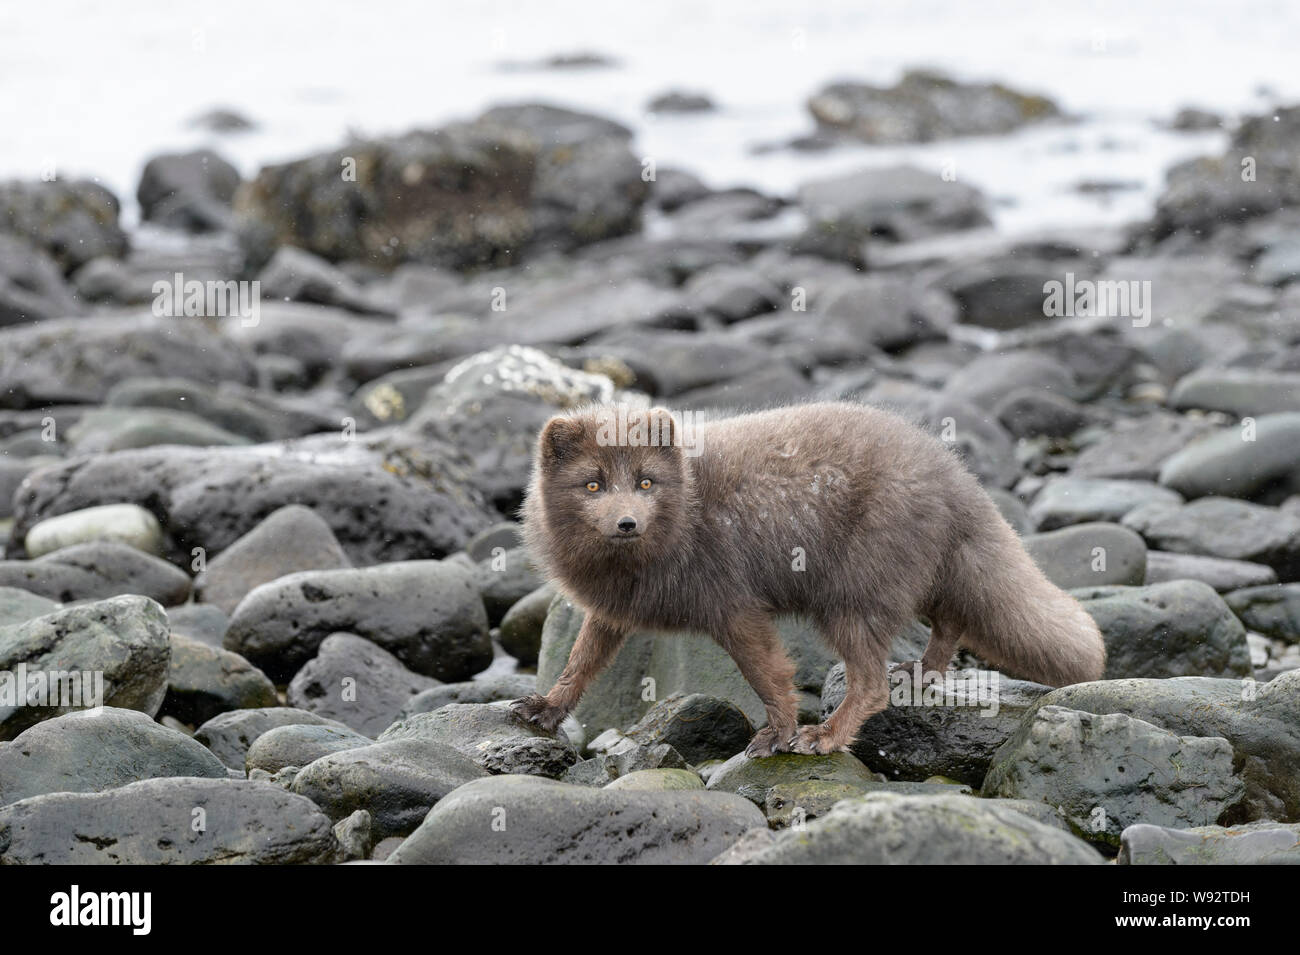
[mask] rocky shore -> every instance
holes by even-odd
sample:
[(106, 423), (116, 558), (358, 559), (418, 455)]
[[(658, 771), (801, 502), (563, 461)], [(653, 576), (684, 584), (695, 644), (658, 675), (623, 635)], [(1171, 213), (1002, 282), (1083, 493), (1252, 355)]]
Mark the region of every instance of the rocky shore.
[[(0, 864), (61, 863), (1173, 863), (1300, 862), (1300, 106), (1234, 122), (1227, 152), (1174, 167), (1151, 220), (1113, 231), (1059, 229), (1013, 238), (992, 230), (989, 197), (946, 171), (890, 166), (808, 183), (790, 197), (719, 189), (634, 151), (632, 131), (605, 118), (532, 102), (264, 168), (248, 181), (214, 150), (156, 157), (146, 165), (136, 197), (148, 229), (125, 230), (117, 197), (90, 180), (0, 182)], [(517, 719), (506, 702), (550, 687), (565, 663), (583, 614), (532, 568), (515, 522), (542, 422), (576, 403), (626, 399), (710, 414), (823, 398), (887, 405), (932, 428), (977, 474), (1050, 578), (1080, 598), (1106, 637), (1106, 679), (1055, 690), (998, 673), (965, 652), (942, 688), (899, 686), (892, 706), (866, 723), (851, 753), (750, 759), (742, 754), (765, 711), (732, 662), (706, 637), (635, 635), (557, 734)], [(808, 99), (814, 134), (782, 148), (930, 141), (1070, 120), (1050, 99), (917, 71), (890, 88), (834, 83)], [(805, 620), (788, 619), (781, 632), (796, 664), (803, 722), (819, 720), (844, 694), (844, 671)], [(928, 633), (919, 620), (895, 638), (894, 660), (916, 659)], [(707, 96), (676, 92), (656, 108), (708, 112)]]

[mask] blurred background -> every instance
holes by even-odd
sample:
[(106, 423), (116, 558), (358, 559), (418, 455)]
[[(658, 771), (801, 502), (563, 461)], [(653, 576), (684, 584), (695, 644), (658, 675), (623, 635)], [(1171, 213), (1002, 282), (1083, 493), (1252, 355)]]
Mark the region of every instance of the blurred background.
[[(0, 176), (25, 178), (54, 163), (68, 176), (95, 176), (126, 200), (125, 219), (137, 217), (131, 197), (145, 161), (157, 153), (212, 145), (248, 176), (265, 164), (336, 146), (350, 133), (384, 135), (471, 117), (495, 103), (540, 100), (596, 112), (632, 128), (638, 153), (691, 170), (713, 187), (748, 186), (786, 195), (805, 179), (867, 165), (908, 161), (930, 169), (954, 159), (961, 177), (993, 196), (996, 223), (1014, 230), (1046, 224), (1118, 223), (1148, 213), (1169, 164), (1213, 149), (1224, 140), (1221, 129), (1168, 130), (1179, 108), (1196, 106), (1228, 118), (1300, 96), (1300, 77), (1293, 68), (1297, 8), (1284, 2), (997, 2), (986, 4), (893, 0), (792, 4), (778, 0), (703, 3), (674, 0), (622, 9), (595, 2), (391, 2), (378, 5), (235, 1), (221, 5), (145, 0), (125, 11), (88, 1), (60, 0), (35, 7), (13, 3), (0, 12), (0, 121), (6, 131)], [(914, 68), (941, 69), (962, 80), (995, 80), (1050, 97), (1078, 123), (988, 139), (814, 151), (774, 148), (812, 130), (807, 99), (835, 79), (890, 84)], [(655, 97), (674, 90), (703, 94), (716, 108), (702, 113), (656, 113), (647, 108)], [(195, 126), (195, 119), (216, 108), (232, 110), (253, 125), (235, 135)]]

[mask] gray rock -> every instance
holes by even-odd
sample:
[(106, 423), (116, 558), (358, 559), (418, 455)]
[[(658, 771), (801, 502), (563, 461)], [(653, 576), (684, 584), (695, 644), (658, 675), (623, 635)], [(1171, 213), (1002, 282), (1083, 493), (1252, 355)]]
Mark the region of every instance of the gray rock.
[(626, 736), (616, 729), (609, 729), (588, 743), (587, 748), (602, 765), (606, 774), (616, 779), (631, 773), (652, 769), (687, 769), (687, 763), (683, 756), (669, 744), (660, 742), (645, 742)]
[(1262, 822), (1229, 828), (1209, 826), (1178, 829), (1146, 824), (1133, 825), (1123, 830), (1117, 862), (1122, 865), (1190, 865), (1295, 864), (1300, 862), (1300, 825)]
[[(926, 688), (913, 670), (891, 674), (891, 705), (863, 723), (850, 750), (864, 763), (886, 774), (892, 780), (919, 781), (938, 776), (979, 787), (994, 753), (1016, 731), (1026, 711), (1051, 688), (1035, 683), (1009, 678), (994, 670), (947, 671), (942, 687)], [(846, 685), (843, 664), (837, 664), (828, 677), (822, 695), (823, 715), (828, 715), (844, 698)]]
[(707, 112), (715, 110), (716, 106), (706, 94), (674, 90), (657, 95), (650, 100), (646, 107), (649, 112), (658, 113), (684, 113)]
[(1223, 596), (1227, 604), (1248, 629), (1291, 643), (1300, 643), (1300, 582), (1291, 584), (1252, 587), (1236, 590)]
[(1245, 630), (1221, 597), (1208, 585), (1194, 580), (1177, 580), (1166, 583), (1141, 587), (1106, 587), (1076, 590), (1074, 594), (1097, 623), (1105, 641), (1107, 654), (1105, 679), (1196, 676), (1213, 677), (1249, 676), (1253, 673)]
[(170, 778), (146, 780), (102, 793), (62, 793), (39, 796), (0, 809), (0, 862), (7, 864), (327, 864), (335, 861), (339, 849), (329, 819), (309, 800), (266, 782), (229, 779)]
[(682, 393), (674, 398), (675, 405), (704, 411), (738, 413), (743, 409), (752, 409), (758, 407), (775, 407), (796, 402), (809, 396), (815, 390), (805, 376), (788, 362), (779, 360), (755, 373)]
[(231, 204), (241, 179), (236, 168), (211, 150), (200, 150), (189, 153), (158, 155), (149, 160), (143, 169), (137, 191), (143, 219), (172, 228), (195, 232), (225, 230), (232, 226)]
[(371, 814), (373, 831), (378, 838), (408, 834), (418, 826), (434, 805), (458, 787), (486, 775), (478, 765), (451, 747), (431, 740), (407, 738), (386, 740), (324, 756), (307, 765), (298, 773), (293, 785), (293, 792), (309, 798), (334, 820), (340, 820), (363, 808)]
[[(455, 451), (430, 439), (382, 433), (347, 440), (331, 435), (313, 436), (279, 444), (208, 449), (166, 447), (130, 450), (77, 459), (33, 473), (16, 496), (13, 540), (23, 540), (31, 526), (44, 518), (112, 501), (148, 504), (170, 538), (166, 556), (179, 565), (191, 566), (195, 545), (217, 555), (275, 511), (291, 502), (309, 507), (325, 518), (350, 559), (361, 565), (460, 551), (467, 539), (493, 519)], [(9, 356), (0, 351), (0, 364)]]
[(671, 213), (689, 204), (709, 197), (714, 192), (698, 176), (684, 169), (661, 166), (657, 171), (652, 196), (654, 203), (662, 210)]
[(468, 784), (441, 801), (388, 861), (396, 864), (471, 863), (544, 864), (701, 864), (714, 857), (749, 829), (765, 825), (761, 812), (746, 800), (730, 794), (689, 791), (656, 792), (591, 789), (529, 776), (498, 776)]
[[(0, 673), (14, 674), (17, 668), (24, 665), (30, 677), (38, 673), (46, 674), (47, 703), (54, 703), (56, 696), (60, 705), (15, 705), (8, 701), (0, 705), (0, 739), (11, 739), (36, 723), (99, 703), (117, 708), (138, 710), (152, 717), (159, 709), (166, 691), (170, 649), (165, 612), (154, 601), (138, 596), (122, 596), (60, 610), (0, 629)], [(98, 674), (102, 674), (102, 700), (90, 699), (98, 695)]]
[(303, 666), (288, 685), (287, 698), (289, 704), (342, 723), (373, 739), (397, 719), (404, 706), (415, 694), (438, 686), (437, 681), (408, 670), (397, 658), (369, 640), (346, 633), (334, 633), (322, 642), (316, 657)]
[(1184, 107), (1178, 111), (1170, 122), (1170, 128), (1180, 131), (1198, 131), (1219, 129), (1224, 128), (1225, 123), (1224, 118), (1208, 110), (1192, 107)]
[(742, 752), (729, 759), (709, 777), (705, 788), (712, 791), (738, 794), (760, 806), (764, 805), (775, 788), (795, 783), (817, 782), (827, 786), (851, 786), (863, 793), (874, 783), (879, 781), (877, 776), (853, 755), (842, 752), (814, 756), (783, 753), (757, 759), (748, 757)]
[(838, 802), (875, 792), (883, 792), (901, 795), (941, 795), (954, 794), (973, 795), (971, 787), (959, 784), (932, 782), (875, 782), (862, 785), (810, 780), (779, 784), (770, 790), (763, 808), (770, 827), (777, 830), (804, 825), (809, 821), (827, 815)]
[(559, 779), (578, 761), (576, 750), (566, 741), (536, 737), (510, 737), (505, 739), (491, 741), (481, 747), (477, 762), (491, 773), (544, 776)]
[(90, 323), (77, 318), (52, 320), (0, 330), (0, 380), (7, 384), (0, 396), (0, 407), (33, 408), (49, 404), (78, 403), (99, 404), (113, 386), (129, 378), (165, 375), (214, 385), (224, 380), (250, 385), (256, 383), (256, 369), (248, 353), (199, 320), (136, 314), (119, 317), (102, 316)]
[[(1169, 403), (1172, 407), (1183, 410), (1196, 408), (1226, 412), (1240, 418), (1251, 416), (1268, 416), (1284, 412), (1300, 412), (1300, 373), (1266, 371), (1253, 369), (1220, 369), (1208, 368), (1196, 371), (1179, 380), (1169, 396)], [(1290, 415), (1289, 433), (1294, 434), (1296, 415)]]
[(1246, 796), (1227, 824), (1255, 820), (1296, 818), (1300, 811), (1300, 669), (1281, 674), (1265, 685), (1248, 680), (1189, 677), (1166, 679), (1131, 679), (1082, 684), (1058, 689), (1043, 697), (1039, 703), (1100, 714), (1119, 713), (1162, 727), (1180, 736), (1224, 737), (1233, 747), (1233, 763), (1246, 783)]
[(870, 143), (889, 144), (924, 142), (973, 135), (1003, 134), (1029, 124), (1062, 118), (1063, 114), (1054, 102), (1046, 97), (1024, 93), (996, 83), (962, 83), (943, 74), (925, 70), (908, 70), (893, 87), (879, 87), (861, 83), (837, 82), (821, 89), (808, 101), (808, 108), (821, 127)]
[(1242, 427), (1234, 427), (1212, 434), (1192, 443), (1166, 460), (1160, 471), (1160, 482), (1190, 498), (1215, 495), (1228, 497), (1253, 498), (1278, 483), (1296, 485), (1295, 473), (1300, 469), (1300, 413), (1266, 414), (1255, 420), (1251, 440), (1245, 439), (1247, 433)]
[[(628, 148), (629, 131), (614, 123), (564, 109), (533, 104), (492, 108), (472, 124), (460, 123), (432, 131), (416, 131), (397, 138), (351, 143), (339, 150), (263, 169), (242, 193), (238, 205), (253, 242), (295, 245), (334, 261), (375, 257), (388, 262), (411, 261), (456, 268), (512, 263), (536, 248), (569, 248), (633, 231), (640, 226), (640, 207), (649, 193), (638, 163)], [(350, 160), (361, 174), (351, 182), (339, 173)], [(481, 210), (493, 209), (488, 223)]]
[(373, 739), (334, 724), (289, 724), (269, 729), (252, 742), (245, 757), (245, 767), (251, 776), (253, 770), (261, 770), (274, 775), (287, 767), (305, 767), (318, 759), (331, 754), (370, 745)]
[(704, 790), (704, 784), (699, 775), (691, 769), (658, 768), (633, 771), (606, 784), (605, 788), (623, 791), (657, 791)]
[(438, 685), (409, 698), (403, 706), (397, 719), (403, 719), (418, 713), (431, 712), (451, 703), (489, 703), (503, 701), (511, 701), (536, 693), (536, 676), (527, 674), (513, 674), (513, 675)]
[(1062, 807), (1073, 831), (1086, 840), (1117, 848), (1124, 828), (1138, 822), (1174, 827), (1214, 824), (1245, 795), (1244, 781), (1233, 773), (1233, 749), (1222, 737), (1180, 736), (1152, 724), (1119, 713), (1099, 715), (1043, 704), (997, 753), (983, 785), (985, 796), (1037, 799), (1049, 805)]
[(37, 558), (58, 550), (85, 543), (99, 541), (117, 541), (149, 554), (160, 553), (162, 537), (157, 519), (146, 509), (134, 504), (108, 504), (73, 511), (50, 517), (32, 525), (24, 535), (24, 548), (29, 558)]
[(544, 579), (533, 566), (526, 548), (521, 547), (489, 558), (479, 563), (476, 578), (478, 588), (482, 595), (491, 626), (499, 626), (507, 612), (518, 602), (531, 594), (544, 584)]
[(334, 431), (338, 426), (339, 416), (320, 404), (251, 388), (231, 382), (224, 382), (215, 387), (177, 378), (131, 378), (113, 387), (103, 402), (108, 408), (158, 408), (190, 412), (226, 431), (256, 441), (280, 440), (322, 431)]
[(225, 108), (215, 108), (204, 112), (194, 117), (186, 124), (190, 127), (217, 133), (235, 133), (253, 130), (259, 128), (256, 123), (237, 111)]
[(667, 744), (677, 751), (688, 763), (693, 764), (716, 758), (727, 759), (745, 749), (754, 734), (753, 724), (734, 703), (700, 694), (675, 694), (655, 704), (627, 733), (628, 738), (643, 745)]
[(127, 594), (147, 596), (165, 606), (180, 604), (188, 600), (191, 584), (188, 575), (167, 562), (115, 540), (100, 540), (62, 548), (30, 561), (0, 561), (0, 581), (59, 601), (92, 600)]
[[(1069, 272), (1081, 273), (1081, 277), (1091, 277), (1091, 263), (1084, 260), (1055, 261), (1018, 255), (985, 259), (967, 264), (959, 263), (939, 275), (938, 285), (951, 294), (961, 306), (962, 321), (967, 324), (991, 329), (1006, 330), (1040, 326), (1055, 318), (1050, 308), (1054, 303), (1047, 293), (1051, 282), (1062, 283)], [(1040, 385), (1032, 379), (1013, 378), (1001, 383), (1003, 397), (1020, 386), (1046, 387), (1050, 391), (1058, 391), (1049, 383)], [(989, 353), (981, 357), (991, 360), (1001, 357), (1015, 358), (1016, 352), (1005, 356)]]
[(992, 410), (1009, 395), (1026, 385), (1060, 394), (1068, 394), (1074, 390), (1074, 380), (1069, 370), (1062, 364), (1048, 356), (1029, 351), (1014, 351), (1002, 353), (983, 353), (952, 374), (943, 389), (946, 395), (964, 400), (983, 409)]
[(1071, 525), (1092, 522), (1119, 522), (1130, 510), (1147, 503), (1181, 504), (1184, 500), (1180, 494), (1168, 488), (1144, 481), (1065, 477), (1047, 481), (1028, 509), (1039, 530), (1048, 531)]
[[(407, 424), (418, 435), (442, 440), (470, 455), (478, 472), (478, 484), (494, 502), (518, 503), (531, 473), (539, 431), (548, 419), (560, 410), (591, 402), (609, 402), (615, 390), (608, 376), (572, 370), (536, 348), (507, 346), (476, 354), (453, 366), (441, 384), (430, 389), (421, 408)], [(566, 297), (555, 303), (567, 313), (573, 309), (573, 299)], [(578, 298), (603, 316), (607, 314), (600, 304)]]
[(486, 613), (471, 571), (459, 562), (422, 560), (383, 564), (366, 568), (298, 572), (255, 588), (237, 607), (225, 637), (226, 647), (242, 654), (274, 679), (288, 679), (313, 655), (327, 635), (341, 631), (367, 638), (389, 651), (414, 671), (443, 680), (464, 679), (489, 666), (492, 656)]
[(209, 750), (182, 733), (163, 727), (142, 713), (105, 706), (102, 710), (70, 713), (36, 724), (9, 742), (0, 743), (0, 806), (38, 795), (57, 792), (101, 792), (144, 779), (173, 776), (226, 778), (226, 768)]
[(493, 525), (474, 535), (466, 545), (465, 551), (472, 561), (479, 563), (495, 555), (499, 549), (504, 552), (523, 546), (522, 525), (513, 521), (505, 521)]
[[(831, 282), (815, 291), (812, 303), (819, 337), (840, 338), (891, 351), (897, 351), (924, 341), (942, 339), (956, 320), (958, 311), (954, 302), (936, 289), (921, 286), (909, 278), (890, 274), (855, 274)], [(864, 357), (870, 357), (871, 351), (860, 347), (855, 351)], [(787, 322), (798, 319), (788, 315), (780, 316)]]
[(275, 706), (278, 701), (274, 684), (259, 670), (239, 655), (172, 632), (170, 636), (171, 650), (167, 682), (167, 692), (159, 712), (196, 726), (227, 710)]
[(600, 756), (578, 761), (564, 773), (560, 781), (575, 785), (601, 788), (618, 778), (617, 768), (608, 757)]
[[(614, 359), (635, 374), (636, 387), (658, 395), (674, 398), (698, 389), (754, 375), (770, 365), (773, 357), (771, 346), (752, 342), (732, 333), (634, 329), (621, 329), (601, 336), (583, 349), (589, 361), (600, 362)], [(753, 323), (746, 323), (743, 329), (753, 328)]]
[(313, 511), (299, 505), (288, 505), (277, 510), (211, 560), (195, 580), (196, 600), (215, 604), (228, 614), (233, 614), (242, 598), (258, 586), (294, 572), (344, 568), (349, 566), (349, 562), (328, 524)]
[(1140, 585), (1144, 580), (1146, 561), (1146, 545), (1138, 534), (1120, 524), (1095, 522), (1074, 525), (1043, 533), (1028, 535), (1022, 539), (1026, 549), (1045, 575), (1057, 586), (1066, 589), (1113, 584)]
[(67, 430), (66, 437), (74, 454), (90, 454), (163, 445), (206, 447), (243, 445), (250, 443), (249, 439), (225, 430), (197, 415), (184, 411), (150, 408), (130, 409), (108, 408), (89, 411), (74, 425)]
[(1300, 514), (1222, 497), (1204, 497), (1181, 506), (1149, 505), (1137, 508), (1123, 519), (1124, 525), (1139, 532), (1151, 547), (1162, 550), (1261, 563), (1273, 567), (1281, 581), (1300, 580)]
[(212, 718), (196, 729), (194, 738), (207, 747), (228, 767), (243, 773), (248, 749), (261, 735), (276, 727), (295, 725), (326, 725), (346, 733), (353, 732), (349, 728), (307, 711), (289, 707), (269, 707), (265, 708), (231, 711)]
[(1013, 437), (1020, 438), (1048, 437), (1059, 438), (1069, 437), (1091, 421), (1091, 416), (1085, 407), (1065, 396), (1040, 388), (1018, 388), (1006, 394), (993, 408), (994, 415)]
[(1120, 423), (1100, 440), (1081, 450), (1071, 469), (1071, 477), (1130, 479), (1146, 481), (1155, 481), (1165, 461), (1200, 435), (1213, 429), (1208, 421), (1187, 418), (1165, 412), (1158, 412), (1143, 417)]
[(343, 860), (348, 861), (366, 859), (369, 855), (374, 843), (372, 828), (372, 818), (366, 810), (358, 810), (334, 825), (333, 830), (338, 843)]
[[(1180, 231), (1211, 233), (1227, 223), (1235, 223), (1272, 212), (1283, 206), (1300, 204), (1300, 181), (1295, 160), (1298, 112), (1294, 108), (1270, 109), (1262, 115), (1245, 117), (1238, 125), (1225, 154), (1214, 157), (1201, 157), (1178, 164), (1167, 172), (1165, 193), (1158, 199), (1153, 231), (1156, 238)], [(1244, 155), (1256, 159), (1255, 174), (1248, 182), (1242, 175), (1241, 159)], [(1258, 182), (1268, 183), (1270, 188), (1262, 190), (1257, 187)]]
[(502, 648), (524, 666), (531, 666), (536, 664), (540, 650), (543, 629), (549, 608), (556, 594), (555, 588), (547, 583), (512, 604), (501, 619), (499, 637)]
[(562, 734), (550, 733), (517, 715), (505, 703), (487, 704), (453, 703), (432, 712), (414, 714), (396, 722), (379, 736), (380, 742), (395, 739), (420, 739), (433, 741), (450, 746), (486, 768), (494, 751), (503, 755), (493, 758), (500, 762), (507, 750), (502, 748), (503, 744), (517, 742), (524, 739), (546, 739), (572, 751), (572, 746)]
[(978, 228), (991, 224), (982, 198), (976, 190), (964, 183), (944, 182), (932, 173), (906, 166), (867, 170), (805, 184), (799, 191), (799, 203), (812, 224), (796, 245), (797, 252), (819, 253), (831, 258), (862, 262), (862, 245), (870, 236), (888, 236), (899, 241), (910, 241), (957, 229)]
[(34, 618), (48, 614), (60, 609), (59, 603), (19, 587), (0, 586), (0, 628), (25, 622)]
[(214, 648), (222, 649), (222, 641), (229, 622), (227, 615), (218, 608), (212, 605), (192, 603), (168, 608), (167, 613), (172, 634), (179, 634)]
[(699, 271), (689, 279), (684, 288), (688, 296), (701, 308), (724, 322), (736, 322), (775, 310), (784, 298), (782, 290), (769, 279), (751, 267), (724, 265), (715, 266)]
[(44, 251), (12, 235), (0, 234), (0, 327), (82, 314), (86, 308), (65, 284), (59, 264)]
[(49, 253), (68, 274), (90, 260), (102, 256), (122, 257), (127, 248), (127, 238), (119, 224), (119, 204), (117, 198), (105, 187), (87, 180), (59, 180), (50, 181), (0, 183), (0, 222), (4, 223), (4, 231), (18, 236)]
[[(58, 458), (54, 453), (29, 457), (20, 457), (21, 450), (10, 445), (11, 438), (3, 442), (7, 456), (0, 459), (0, 519), (12, 517), (13, 512), (12, 501), (15, 493), (28, 474), (47, 464), (58, 463)], [(15, 434), (18, 441), (24, 442), (39, 437), (30, 432)]]
[(1277, 583), (1277, 574), (1271, 567), (1246, 561), (1147, 550), (1146, 583), (1150, 585), (1181, 579), (1200, 580), (1221, 593), (1243, 588)]
[(306, 302), (343, 308), (362, 313), (392, 314), (393, 308), (390, 304), (353, 280), (347, 273), (319, 257), (292, 246), (283, 246), (275, 252), (258, 277), (263, 295), (277, 300)]
[(1262, 284), (1283, 286), (1295, 281), (1300, 275), (1300, 244), (1291, 236), (1272, 243), (1251, 263), (1255, 279)]
[(854, 800), (845, 800), (822, 818), (814, 820), (802, 829), (789, 829), (770, 838), (752, 838), (745, 849), (716, 860), (717, 864), (923, 864), (946, 865), (979, 864), (1099, 864), (1104, 861), (1097, 851), (1071, 835), (1010, 808), (1000, 800), (982, 800), (960, 795), (897, 795), (890, 793), (873, 793)]

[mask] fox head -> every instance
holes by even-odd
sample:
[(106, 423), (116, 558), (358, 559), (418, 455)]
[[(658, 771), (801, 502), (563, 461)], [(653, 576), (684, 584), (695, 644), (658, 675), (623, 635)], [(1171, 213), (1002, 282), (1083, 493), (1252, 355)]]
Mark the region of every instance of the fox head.
[(651, 560), (669, 554), (682, 535), (687, 520), (691, 490), (690, 474), (680, 440), (679, 424), (666, 409), (630, 409), (620, 405), (586, 410), (550, 418), (540, 434), (533, 494), (538, 494), (553, 547), (632, 562)]

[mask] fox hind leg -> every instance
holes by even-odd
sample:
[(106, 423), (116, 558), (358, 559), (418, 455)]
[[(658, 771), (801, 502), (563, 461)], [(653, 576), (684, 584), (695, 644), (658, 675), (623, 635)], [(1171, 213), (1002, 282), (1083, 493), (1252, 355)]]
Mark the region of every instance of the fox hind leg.
[(766, 613), (756, 611), (738, 615), (728, 625), (725, 631), (714, 638), (736, 663), (743, 676), (764, 704), (769, 724), (756, 734), (746, 750), (747, 755), (754, 758), (790, 751), (797, 726), (798, 711), (794, 688), (795, 666), (789, 658), (772, 622)]
[(921, 660), (898, 663), (891, 667), (891, 672), (912, 672), (919, 665), (921, 669), (923, 682), (937, 682), (948, 669), (959, 642), (959, 633), (955, 627), (932, 621), (931, 634)]
[(824, 754), (848, 750), (863, 722), (888, 705), (889, 694), (886, 670), (888, 642), (875, 637), (878, 632), (892, 633), (893, 629), (869, 628), (857, 620), (842, 619), (833, 622), (825, 629), (828, 641), (844, 660), (847, 686), (845, 698), (822, 724), (803, 726), (798, 729), (792, 751), (805, 754)]

